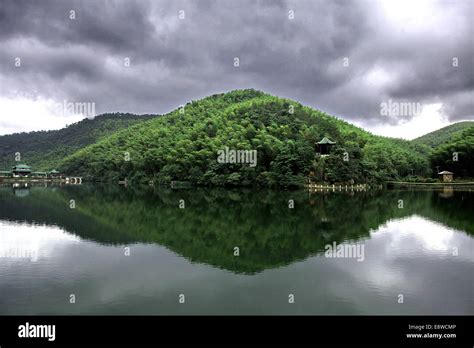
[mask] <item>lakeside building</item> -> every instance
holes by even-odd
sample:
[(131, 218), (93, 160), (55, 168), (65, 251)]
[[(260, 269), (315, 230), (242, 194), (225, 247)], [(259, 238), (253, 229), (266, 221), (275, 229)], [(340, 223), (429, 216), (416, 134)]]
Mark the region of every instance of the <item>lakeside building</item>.
[(47, 178), (47, 173), (45, 172), (32, 172), (31, 175), (31, 177), (42, 178)]
[(11, 178), (13, 175), (11, 171), (0, 171), (0, 178)]
[(61, 176), (62, 176), (60, 172), (55, 169), (54, 169), (48, 173), (47, 174), (48, 177), (51, 178), (61, 178)]
[(13, 175), (13, 177), (28, 177), (32, 172), (31, 168), (28, 165), (24, 164), (20, 164), (12, 167), (11, 171)]
[(445, 182), (453, 182), (453, 173), (448, 171), (443, 171), (438, 173), (440, 180), (440, 181)]
[(0, 178), (23, 178), (46, 179), (62, 179), (63, 175), (58, 171), (54, 169), (48, 172), (34, 171), (31, 170), (31, 167), (25, 164), (19, 164), (12, 167), (10, 171), (0, 171)]

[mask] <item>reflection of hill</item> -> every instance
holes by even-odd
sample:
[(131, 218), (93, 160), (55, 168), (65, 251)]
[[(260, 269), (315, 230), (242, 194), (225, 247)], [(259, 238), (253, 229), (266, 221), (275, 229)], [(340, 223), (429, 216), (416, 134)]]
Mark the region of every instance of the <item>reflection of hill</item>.
[[(0, 219), (5, 219), (58, 225), (70, 232), (98, 242), (120, 244), (140, 242), (161, 244), (192, 261), (206, 263), (240, 273), (252, 273), (297, 261), (324, 250), (324, 246), (334, 241), (357, 240), (369, 237), (370, 231), (392, 218), (418, 214), (473, 234), (472, 222), (467, 212), (472, 211), (473, 194), (456, 192), (451, 199), (438, 198), (437, 193), (431, 192), (390, 191), (376, 194), (358, 194), (351, 196), (340, 194), (309, 195), (305, 192), (203, 190), (198, 189), (188, 190), (148, 189), (140, 191), (121, 188), (82, 186), (54, 190), (32, 188), (30, 196), (19, 199), (14, 197), (10, 190), (0, 190)], [(76, 200), (76, 210), (69, 208), (69, 199)], [(295, 200), (295, 209), (288, 209), (288, 199)], [(237, 246), (240, 250), (240, 257), (233, 256), (233, 249)], [(185, 199), (185, 209), (179, 209), (179, 199)], [(398, 199), (404, 199), (404, 209), (398, 209)]]
[(456, 199), (450, 199), (444, 198), (438, 194), (431, 195), (431, 204), (423, 210), (422, 215), (427, 218), (444, 224), (446, 225), (466, 232), (470, 235), (474, 235), (474, 222), (472, 217), (474, 209), (474, 192), (455, 192)]

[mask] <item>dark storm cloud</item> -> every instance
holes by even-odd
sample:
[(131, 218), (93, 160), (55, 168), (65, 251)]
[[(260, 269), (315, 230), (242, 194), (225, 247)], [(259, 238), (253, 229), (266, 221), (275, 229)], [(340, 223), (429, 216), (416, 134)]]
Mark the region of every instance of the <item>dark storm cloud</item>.
[[(467, 1), (433, 2), (439, 18), (431, 23), (429, 18), (419, 27), (385, 20), (380, 2), (372, 1), (163, 1), (16, 1), (2, 0), (0, 10), (0, 33), (2, 76), (2, 97), (21, 94), (63, 100), (96, 102), (96, 112), (125, 111), (140, 113), (164, 113), (192, 99), (237, 88), (257, 88), (272, 94), (291, 98), (342, 117), (368, 124), (399, 121), (380, 117), (380, 103), (389, 99), (427, 103), (443, 103), (443, 110), (452, 120), (474, 118), (473, 91), (474, 87), (472, 5)], [(23, 66), (19, 69), (14, 67), (14, 57), (21, 57)], [(452, 67), (453, 56), (459, 59), (459, 67)], [(234, 57), (240, 58), (240, 67), (234, 67)], [(132, 66), (124, 67), (124, 58), (129, 58)], [(349, 58), (349, 67), (343, 67), (344, 57)], [(69, 19), (71, 9), (75, 12), (76, 19)], [(288, 10), (293, 10), (295, 18), (290, 20)], [(181, 9), (185, 18), (179, 19)]]

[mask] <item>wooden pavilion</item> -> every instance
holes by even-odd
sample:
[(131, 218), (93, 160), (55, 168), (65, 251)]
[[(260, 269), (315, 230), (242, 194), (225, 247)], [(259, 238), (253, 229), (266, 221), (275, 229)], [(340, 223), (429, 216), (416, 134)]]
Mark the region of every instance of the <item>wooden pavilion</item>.
[(318, 152), (322, 155), (326, 155), (330, 154), (331, 148), (333, 146), (337, 143), (328, 139), (330, 138), (324, 137), (321, 141), (317, 142)]

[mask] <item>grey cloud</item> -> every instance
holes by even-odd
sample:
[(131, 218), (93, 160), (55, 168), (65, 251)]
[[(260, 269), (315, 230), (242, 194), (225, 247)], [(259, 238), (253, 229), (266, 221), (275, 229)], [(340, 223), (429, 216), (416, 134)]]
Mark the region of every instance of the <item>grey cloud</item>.
[[(443, 102), (443, 112), (452, 120), (474, 118), (473, 103), (474, 78), (472, 38), (474, 34), (469, 14), (473, 7), (468, 1), (434, 2), (456, 20), (450, 28), (443, 23), (435, 24), (427, 30), (414, 30), (387, 24), (381, 19), (378, 2), (368, 1), (233, 1), (93, 1), (3, 1), (0, 10), (1, 73), (2, 95), (10, 96), (20, 93), (42, 96), (46, 98), (95, 101), (98, 112), (117, 111), (144, 113), (164, 113), (192, 99), (237, 88), (257, 88), (276, 95), (289, 97), (336, 115), (365, 124), (397, 122), (397, 119), (380, 118), (380, 103), (390, 98), (424, 103)], [(387, 73), (390, 81), (378, 85), (366, 82), (375, 68)], [(14, 69), (13, 57), (21, 57), (25, 64), (21, 69)], [(131, 67), (124, 67), (122, 63), (125, 57), (131, 57)], [(240, 57), (240, 68), (233, 67), (233, 57)], [(452, 68), (452, 57), (459, 57), (459, 67)], [(350, 58), (350, 67), (342, 67), (343, 57)], [(71, 9), (76, 11), (76, 20), (70, 20), (68, 16)], [(295, 10), (295, 20), (288, 19), (288, 10)], [(185, 20), (178, 19), (179, 10), (185, 10)]]

